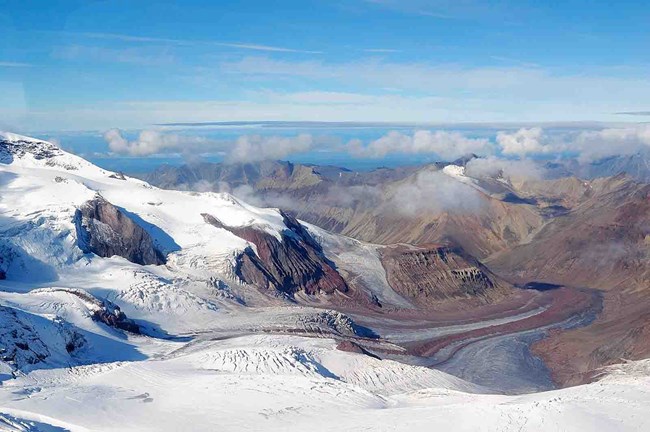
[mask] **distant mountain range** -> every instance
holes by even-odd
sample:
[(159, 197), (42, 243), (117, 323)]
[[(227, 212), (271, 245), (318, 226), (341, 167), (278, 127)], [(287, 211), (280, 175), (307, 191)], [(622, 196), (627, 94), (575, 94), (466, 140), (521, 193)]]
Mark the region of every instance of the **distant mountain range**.
[[(180, 430), (191, 420), (213, 427), (238, 415), (283, 430), (301, 420), (307, 430), (315, 417), (327, 425), (342, 412), (359, 418), (353, 429), (419, 422), (423, 429), (431, 427), (421, 415), (461, 418), (469, 407), (480, 407), (469, 429), (480, 428), (487, 413), (500, 412), (492, 421), (498, 429), (518, 415), (524, 425), (532, 411), (545, 421), (556, 411), (565, 425), (583, 424), (600, 408), (610, 420), (622, 410), (631, 409), (630, 425), (644, 418), (650, 374), (647, 360), (610, 368), (602, 380), (603, 366), (650, 357), (650, 186), (622, 174), (588, 180), (572, 177), (541, 179), (470, 155), (453, 162), (366, 172), (283, 162), (162, 168), (149, 179), (172, 190), (159, 188), (145, 181), (103, 169), (48, 142), (9, 133), (0, 136), (0, 430), (115, 430), (157, 429)], [(557, 388), (600, 380), (575, 390)], [(236, 430), (247, 423), (236, 419), (229, 429)], [(578, 402), (585, 406), (579, 415), (572, 414)], [(553, 389), (557, 392), (514, 396)]]
[[(585, 166), (572, 162), (546, 164), (548, 179), (504, 178), (498, 174), (474, 178), (467, 176), (464, 166), (472, 157), (449, 163), (394, 169), (380, 169), (368, 172), (353, 172), (342, 168), (274, 162), (235, 165), (205, 164), (175, 168), (162, 167), (146, 177), (147, 181), (162, 187), (203, 188), (218, 190), (229, 184), (234, 191), (260, 204), (285, 208), (301, 219), (344, 235), (379, 244), (409, 243), (422, 245), (444, 241), (458, 245), (513, 282), (541, 281), (603, 290), (605, 311), (592, 326), (554, 336), (539, 344), (549, 349), (539, 349), (541, 356), (566, 368), (556, 375), (561, 382), (576, 382), (595, 365), (615, 361), (622, 357), (639, 358), (650, 354), (649, 340), (650, 318), (644, 311), (650, 308), (650, 188), (645, 182), (650, 174), (648, 152), (634, 155), (613, 157)], [(571, 340), (570, 359), (566, 358), (566, 340)]]
[(576, 176), (581, 178), (590, 179), (601, 177), (613, 176), (624, 173), (637, 180), (643, 182), (650, 182), (650, 149), (633, 154), (612, 156), (589, 163), (585, 164), (580, 164), (574, 160), (546, 164), (549, 176), (556, 177)]

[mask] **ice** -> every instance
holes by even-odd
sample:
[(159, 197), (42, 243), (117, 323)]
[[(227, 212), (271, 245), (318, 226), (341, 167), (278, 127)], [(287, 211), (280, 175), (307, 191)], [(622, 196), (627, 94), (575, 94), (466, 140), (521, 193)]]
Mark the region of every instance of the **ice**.
[[(8, 279), (0, 281), (0, 349), (0, 431), (205, 431), (274, 430), (351, 431), (437, 430), (486, 431), (597, 430), (605, 431), (650, 430), (650, 368), (647, 361), (631, 362), (605, 369), (599, 382), (577, 387), (518, 396), (504, 396), (440, 371), (337, 349), (340, 340), (359, 337), (349, 318), (337, 312), (295, 305), (238, 287), (232, 277), (233, 257), (249, 244), (228, 231), (206, 224), (201, 213), (212, 215), (228, 226), (254, 225), (279, 238), (285, 227), (279, 210), (255, 208), (227, 194), (164, 191), (129, 177), (123, 179), (43, 141), (1, 132), (0, 142), (5, 142), (0, 160), (0, 268)], [(165, 266), (140, 266), (119, 257), (103, 258), (82, 252), (77, 246), (74, 219), (75, 208), (99, 194), (134, 218), (169, 256)], [(374, 246), (307, 227), (341, 269), (355, 274), (380, 302), (406, 308), (412, 306), (389, 287)], [(94, 320), (93, 315), (108, 300), (141, 326), (143, 335), (126, 332)], [(442, 172), (468, 183), (461, 167), (447, 166)]]

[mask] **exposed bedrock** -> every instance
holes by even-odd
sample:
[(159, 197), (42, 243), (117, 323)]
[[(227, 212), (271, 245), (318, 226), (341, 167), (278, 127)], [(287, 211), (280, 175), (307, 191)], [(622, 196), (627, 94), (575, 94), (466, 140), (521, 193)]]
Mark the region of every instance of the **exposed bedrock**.
[(140, 326), (131, 319), (127, 317), (125, 313), (118, 306), (107, 300), (102, 300), (92, 297), (81, 291), (72, 292), (86, 301), (94, 304), (95, 308), (92, 315), (92, 319), (95, 321), (101, 322), (111, 327), (132, 333), (141, 334)]
[(511, 292), (509, 285), (501, 281), (477, 260), (464, 252), (461, 248), (442, 245), (426, 245), (420, 246), (398, 245), (381, 248), (381, 257), (388, 281), (392, 288), (401, 295), (417, 303), (425, 305), (448, 300), (456, 300), (470, 298), (477, 298), (486, 303), (501, 299)]
[(153, 264), (160, 265), (166, 262), (165, 256), (155, 248), (152, 237), (140, 226), (116, 207), (101, 196), (98, 196), (84, 204), (75, 213), (75, 225), (77, 230), (78, 246), (86, 253), (93, 253), (102, 257), (120, 256), (134, 263), (145, 265)]
[(63, 152), (53, 144), (45, 141), (19, 140), (2, 139), (0, 136), (0, 163), (8, 164), (13, 162), (14, 157), (20, 158), (29, 152), (36, 160), (46, 159), (63, 154)]
[(353, 341), (347, 340), (339, 342), (336, 348), (342, 351), (349, 352), (366, 355), (376, 359), (381, 360), (381, 358), (375, 354), (374, 354), (366, 349), (364, 347)]
[(341, 336), (354, 337), (359, 337), (369, 339), (378, 339), (379, 335), (369, 328), (358, 324), (349, 316), (334, 310), (325, 310), (318, 313), (304, 316), (299, 318), (298, 321), (301, 327), (308, 331), (316, 333), (322, 333), (324, 328), (328, 331)]
[(348, 292), (348, 286), (335, 267), (324, 255), (320, 246), (296, 219), (282, 212), (287, 229), (281, 232), (281, 240), (255, 226), (233, 227), (226, 226), (213, 216), (208, 214), (203, 214), (205, 221), (213, 226), (225, 229), (254, 245), (256, 249), (248, 248), (236, 258), (235, 274), (243, 281), (265, 289), (274, 289), (291, 296), (298, 292), (303, 292), (311, 295), (321, 293)]
[(136, 322), (129, 318), (121, 311), (120, 307), (105, 299), (98, 298), (83, 290), (68, 288), (42, 288), (34, 292), (62, 292), (76, 296), (85, 303), (91, 313), (91, 317), (94, 321), (101, 322), (111, 327), (133, 333), (140, 334), (140, 327)]
[(17, 309), (0, 305), (0, 382), (4, 379), (3, 375), (6, 371), (5, 365), (12, 371), (36, 369), (53, 357), (58, 358), (68, 358), (79, 348), (86, 344), (85, 338), (72, 326), (60, 319), (49, 320)]

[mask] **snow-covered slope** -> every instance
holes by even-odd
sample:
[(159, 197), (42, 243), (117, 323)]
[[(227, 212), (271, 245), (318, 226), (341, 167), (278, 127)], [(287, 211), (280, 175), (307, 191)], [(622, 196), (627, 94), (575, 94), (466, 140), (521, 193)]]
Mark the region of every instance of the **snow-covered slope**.
[(487, 395), (466, 390), (480, 390), (436, 371), (377, 360), (364, 355), (335, 351), (333, 341), (281, 336), (252, 336), (224, 341), (201, 342), (155, 361), (124, 362), (62, 370), (42, 370), (6, 383), (0, 394), (0, 414), (18, 424), (27, 424), (31, 421), (47, 423), (73, 431), (174, 431), (190, 428), (197, 431), (278, 430), (362, 430), (387, 431), (401, 430), (426, 431), (434, 429), (461, 431), (552, 431), (559, 430), (640, 431), (648, 428), (647, 405), (650, 401), (650, 379), (647, 361), (626, 366), (596, 383), (563, 390), (520, 396)]
[(135, 216), (163, 251), (172, 253), (171, 263), (191, 269), (197, 269), (199, 260), (203, 259), (212, 269), (225, 271), (226, 265), (234, 250), (246, 248), (246, 242), (224, 230), (217, 230), (205, 223), (201, 214), (218, 214), (221, 221), (228, 226), (255, 225), (276, 236), (285, 228), (281, 217), (276, 210), (259, 209), (241, 202), (227, 194), (201, 194), (158, 190), (139, 180), (126, 178), (101, 169), (73, 155), (61, 151), (51, 144), (8, 134), (12, 147), (5, 146), (3, 154), (12, 156), (11, 163), (1, 165), (0, 177), (3, 187), (1, 206), (2, 214), (7, 221), (2, 225), (34, 230), (31, 239), (21, 235), (25, 247), (33, 247), (37, 236), (46, 236), (48, 231), (55, 238), (43, 239), (41, 250), (29, 250), (31, 256), (49, 261), (55, 255), (58, 259), (57, 266), (67, 264), (78, 259), (79, 253), (75, 248), (73, 216), (76, 209), (98, 194), (116, 206)]
[[(272, 298), (262, 296), (254, 289), (244, 289), (234, 272), (236, 256), (249, 247), (255, 250), (255, 245), (226, 230), (206, 223), (203, 214), (214, 215), (227, 227), (251, 227), (279, 239), (287, 229), (282, 214), (276, 209), (261, 209), (246, 204), (227, 194), (180, 192), (161, 190), (140, 181), (101, 169), (78, 157), (62, 151), (52, 144), (12, 134), (0, 134), (0, 185), (0, 270), (6, 278), (0, 285), (5, 291), (26, 292), (38, 287), (53, 286), (86, 290), (100, 298), (107, 298), (124, 308), (132, 318), (150, 321), (156, 315), (156, 323), (162, 330), (176, 333), (202, 329), (219, 314), (220, 309), (232, 309), (243, 303), (273, 303)], [(78, 209), (98, 196), (107, 201), (123, 219), (127, 218), (145, 230), (157, 250), (166, 255), (166, 265), (141, 266), (118, 256), (102, 258), (92, 253), (85, 253), (80, 240)], [(95, 223), (95, 231), (115, 235), (109, 226), (102, 221)]]
[[(308, 231), (277, 209), (261, 209), (244, 203), (228, 194), (181, 192), (157, 189), (144, 182), (102, 169), (47, 142), (9, 133), (1, 133), (0, 141), (0, 280), (0, 305), (40, 316), (52, 323), (62, 320), (107, 340), (122, 339), (123, 349), (108, 357), (99, 349), (83, 358), (67, 358), (69, 364), (83, 364), (89, 361), (131, 360), (147, 348), (131, 342), (134, 336), (119, 336), (121, 331), (137, 328), (146, 335), (168, 338), (201, 334), (217, 334), (221, 337), (260, 331), (288, 331), (340, 333), (335, 315), (321, 310), (297, 307), (286, 299), (288, 294), (262, 290), (243, 281), (238, 273), (238, 258), (247, 250), (255, 254), (257, 245), (236, 234), (245, 229), (256, 238), (268, 236), (267, 242), (285, 242), (290, 239), (302, 248), (312, 247), (314, 256), (320, 253), (320, 245), (307, 245), (329, 234), (310, 226)], [(122, 251), (121, 248), (156, 248), (164, 258), (151, 260), (153, 265), (141, 265), (137, 262), (147, 250)], [(350, 251), (365, 251), (367, 246), (340, 238)], [(378, 261), (375, 257), (365, 274), (377, 272)], [(288, 262), (289, 269), (300, 268), (302, 263)], [(313, 268), (320, 263), (311, 261), (303, 268)], [(121, 356), (120, 351), (136, 351)]]
[[(363, 340), (388, 350), (398, 349), (339, 312), (296, 305), (289, 300), (327, 304), (328, 298), (342, 293), (322, 295), (265, 292), (238, 278), (238, 256), (248, 249), (261, 259), (252, 264), (263, 265), (258, 246), (292, 241), (309, 248), (312, 269), (322, 251), (340, 269), (364, 283), (357, 284), (382, 303), (408, 309), (413, 306), (391, 289), (374, 246), (331, 234), (311, 225), (298, 226), (277, 209), (257, 209), (227, 194), (180, 192), (156, 189), (144, 182), (101, 169), (46, 142), (3, 132), (0, 136), (0, 431), (99, 431), (254, 430), (542, 430), (642, 430), (648, 421), (645, 411), (649, 398), (650, 373), (645, 362), (621, 367), (600, 382), (573, 389), (517, 397), (486, 394), (490, 391), (436, 370), (379, 359), (366, 351), (346, 352), (340, 343)], [(149, 266), (136, 263), (147, 252), (153, 247), (164, 259), (149, 254)], [(260, 242), (246, 241), (241, 232)]]
[[(141, 299), (155, 294), (159, 306), (142, 305), (146, 310), (177, 302), (161, 300), (159, 296), (170, 295), (175, 299), (196, 295), (212, 305), (201, 304), (198, 314), (215, 309), (218, 303), (269, 303), (256, 290), (240, 289), (245, 284), (237, 270), (242, 267), (237, 258), (247, 249), (256, 253), (259, 242), (245, 240), (268, 235), (265, 245), (275, 240), (281, 244), (287, 238), (296, 238), (298, 242), (309, 243), (310, 239), (301, 239), (300, 227), (287, 226), (287, 215), (276, 209), (263, 209), (251, 206), (225, 193), (201, 193), (161, 190), (141, 181), (104, 170), (59, 149), (53, 144), (5, 132), (0, 137), (0, 183), (2, 187), (0, 204), (0, 269), (12, 283), (11, 290), (30, 289), (36, 285), (47, 286), (55, 282), (60, 286), (88, 289), (100, 297), (112, 296), (118, 303), (124, 298)], [(87, 235), (103, 236), (119, 247), (129, 248), (129, 239), (121, 239), (119, 235), (132, 233), (134, 229), (145, 231), (134, 235), (145, 243), (151, 242), (157, 253), (165, 255), (164, 266), (141, 266), (127, 261), (148, 251), (132, 251), (110, 258), (117, 248), (96, 243), (95, 251)], [(356, 242), (346, 242), (347, 254), (355, 268), (359, 261), (353, 255), (367, 254), (367, 246)], [(279, 264), (289, 267), (309, 269), (327, 262), (315, 262)], [(320, 238), (327, 234), (315, 227), (310, 227), (311, 236)], [(326, 275), (340, 285), (331, 269), (323, 269)], [(375, 259), (365, 273), (372, 273), (380, 263)], [(101, 259), (91, 252), (107, 252), (107, 259)], [(380, 288), (389, 302), (391, 298), (385, 286)], [(402, 300), (392, 292), (392, 300), (399, 304)], [(313, 285), (319, 287), (328, 285), (314, 280)], [(187, 319), (187, 310), (182, 306), (180, 312)], [(373, 290), (375, 284), (368, 282), (368, 289)], [(346, 260), (336, 261), (345, 268)], [(94, 281), (89, 288), (87, 280)]]

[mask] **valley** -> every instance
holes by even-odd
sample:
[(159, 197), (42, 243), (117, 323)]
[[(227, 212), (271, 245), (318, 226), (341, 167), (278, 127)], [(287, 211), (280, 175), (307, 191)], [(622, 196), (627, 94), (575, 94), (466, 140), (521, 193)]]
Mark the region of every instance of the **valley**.
[[(512, 292), (500, 286), (486, 294), (478, 291), (461, 303), (441, 296), (444, 291), (440, 278), (432, 283), (439, 298), (430, 298), (422, 284), (433, 274), (425, 266), (419, 279), (416, 267), (404, 261), (407, 277), (397, 280), (401, 258), (385, 252), (407, 248), (392, 244), (402, 242), (418, 248), (441, 242), (457, 246), (509, 282), (521, 286), (536, 280), (539, 286), (589, 286), (599, 306), (587, 307), (589, 319), (576, 319), (586, 325), (571, 325), (570, 331), (548, 330), (539, 333), (552, 336), (531, 338), (532, 351), (550, 369), (555, 385), (572, 385), (588, 382), (599, 367), (629, 358), (644, 358), (649, 354), (643, 342), (647, 331), (647, 291), (650, 287), (650, 257), (646, 240), (650, 224), (647, 185), (623, 174), (584, 180), (542, 165), (536, 169), (547, 172), (549, 178), (533, 178), (497, 170), (479, 170), (481, 160), (471, 156), (453, 162), (396, 169), (380, 169), (368, 172), (352, 172), (333, 167), (303, 166), (280, 162), (243, 165), (203, 164), (196, 171), (191, 164), (179, 168), (165, 167), (146, 176), (147, 180), (164, 187), (192, 188), (198, 181), (203, 188), (226, 188), (265, 205), (286, 206), (300, 218), (339, 233), (386, 246), (381, 254), (388, 278), (404, 289), (415, 282), (418, 306), (433, 308), (439, 317), (447, 306), (456, 311), (472, 307), (472, 314), (479, 314), (475, 305), (505, 300)], [(641, 154), (628, 159), (631, 169), (645, 163)], [(448, 194), (454, 194), (467, 203), (448, 205)], [(398, 198), (405, 194), (413, 200), (425, 202), (411, 209), (414, 201), (400, 202)], [(604, 344), (611, 337), (621, 343)], [(429, 188), (423, 179), (437, 184)], [(259, 181), (258, 173), (264, 173), (264, 181)]]
[[(621, 291), (608, 283), (619, 280), (641, 297), (646, 290), (642, 249), (592, 273), (601, 281), (599, 285), (586, 269), (589, 257), (563, 258), (577, 267), (558, 267), (556, 274), (536, 262), (541, 250), (528, 249), (546, 241), (555, 248), (545, 260), (571, 253), (561, 235), (580, 235), (577, 222), (611, 198), (618, 212), (610, 213), (620, 223), (636, 226), (621, 238), (615, 230), (589, 225), (601, 243), (606, 235), (637, 246), (646, 239), (644, 186), (619, 177), (582, 184), (570, 179), (520, 183), (515, 179), (475, 178), (464, 175), (472, 159), (420, 168), (349, 176), (345, 188), (373, 187), (377, 212), (364, 199), (349, 204), (327, 200), (348, 174), (331, 168), (323, 175), (314, 167), (285, 170), (245, 178), (293, 191), (292, 203), (325, 203), (338, 218), (329, 231), (318, 226), (313, 209), (257, 207), (228, 192), (203, 192), (160, 189), (144, 181), (102, 169), (47, 142), (5, 133), (0, 144), (2, 190), (0, 196), (0, 317), (5, 331), (0, 339), (0, 420), (15, 430), (91, 430), (98, 410), (116, 417), (127, 412), (131, 430), (141, 430), (146, 417), (165, 411), (160, 420), (181, 427), (172, 414), (196, 405), (206, 430), (220, 422), (219, 412), (236, 413), (230, 427), (245, 427), (252, 412), (265, 418), (273, 428), (282, 428), (299, 411), (315, 418), (343, 408), (352, 419), (366, 411), (434, 412), (469, 403), (525, 406), (526, 418), (553, 400), (553, 391), (572, 393), (566, 386), (598, 390), (603, 368), (617, 362), (621, 345), (602, 345), (596, 356), (590, 349), (592, 330), (627, 312), (626, 329), (644, 325), (643, 316), (633, 314), (625, 302), (613, 303)], [(459, 208), (423, 207), (408, 215), (386, 210), (424, 175), (443, 184), (468, 201)], [(636, 333), (630, 341), (640, 368), (645, 368), (642, 335)], [(519, 422), (516, 412), (505, 408), (494, 420)], [(257, 200), (279, 198), (255, 182)], [(642, 399), (649, 396), (644, 387), (628, 388)], [(599, 337), (616, 334), (620, 327), (598, 330)], [(567, 212), (548, 213), (548, 206), (562, 206)], [(484, 413), (480, 409), (468, 424), (469, 430)], [(342, 235), (364, 227), (358, 238)], [(391, 222), (399, 216), (405, 224)]]
[(206, 1), (202, 0), (2, 0), (0, 10), (0, 432), (434, 432), (650, 432), (650, 96), (647, 56), (650, 2), (489, 0)]

